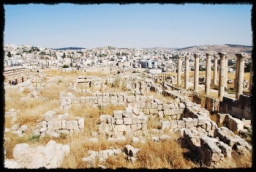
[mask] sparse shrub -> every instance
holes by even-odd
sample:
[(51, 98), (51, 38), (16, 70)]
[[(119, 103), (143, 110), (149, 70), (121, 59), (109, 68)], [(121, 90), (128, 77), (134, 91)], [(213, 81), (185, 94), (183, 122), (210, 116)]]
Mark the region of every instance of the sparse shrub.
[(30, 141), (38, 141), (40, 137), (40, 135), (33, 135), (27, 140)]
[(66, 65), (66, 64), (61, 67), (63, 68), (69, 68), (69, 65)]

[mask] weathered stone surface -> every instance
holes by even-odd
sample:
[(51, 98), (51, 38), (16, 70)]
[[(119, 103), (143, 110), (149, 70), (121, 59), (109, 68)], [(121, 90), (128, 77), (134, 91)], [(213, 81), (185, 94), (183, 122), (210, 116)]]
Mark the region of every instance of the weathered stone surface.
[(45, 113), (45, 121), (51, 121), (54, 117), (56, 113), (53, 111), (49, 111)]
[(162, 130), (167, 129), (169, 129), (171, 125), (169, 121), (161, 121), (161, 128)]

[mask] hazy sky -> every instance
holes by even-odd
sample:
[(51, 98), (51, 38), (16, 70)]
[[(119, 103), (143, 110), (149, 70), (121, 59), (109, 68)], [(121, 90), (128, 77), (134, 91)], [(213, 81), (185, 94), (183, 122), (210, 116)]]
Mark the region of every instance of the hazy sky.
[(25, 5), (4, 5), (5, 13), (4, 44), (8, 44), (40, 46), (47, 48), (74, 47), (94, 48), (104, 46), (111, 46), (129, 48), (135, 47), (140, 48), (162, 47), (179, 48), (196, 45), (222, 44), (231, 44), (252, 45), (251, 11), (252, 5), (248, 4), (226, 4), (222, 5), (214, 4), (215, 5), (191, 4), (180, 5), (172, 4), (133, 4), (129, 5), (111, 4), (89, 5), (63, 4), (52, 5), (36, 4), (27, 4)]

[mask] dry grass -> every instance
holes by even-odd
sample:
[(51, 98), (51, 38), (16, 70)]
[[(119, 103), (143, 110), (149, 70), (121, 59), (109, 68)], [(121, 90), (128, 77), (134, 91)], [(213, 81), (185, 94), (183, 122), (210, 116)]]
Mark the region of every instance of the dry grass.
[[(195, 167), (195, 165), (191, 161), (187, 160), (183, 157), (183, 150), (179, 144), (177, 142), (173, 141), (164, 141), (160, 142), (148, 141), (147, 142), (146, 144), (141, 144), (141, 147), (139, 147), (140, 151), (139, 151), (137, 156), (137, 160), (134, 164), (130, 164), (131, 169), (132, 168), (137, 168), (156, 169), (166, 168), (171, 169), (185, 169)], [(119, 164), (119, 167), (126, 167), (125, 165)], [(112, 168), (110, 163), (108, 168)]]

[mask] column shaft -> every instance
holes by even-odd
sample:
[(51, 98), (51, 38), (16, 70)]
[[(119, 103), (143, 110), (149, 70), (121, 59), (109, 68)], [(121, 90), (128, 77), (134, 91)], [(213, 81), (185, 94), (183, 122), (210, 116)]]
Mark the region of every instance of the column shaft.
[(218, 68), (217, 70), (218, 64), (218, 56), (214, 56), (214, 70), (213, 81), (214, 85), (217, 85), (217, 72)]
[(238, 79), (237, 85), (238, 87), (237, 91), (236, 98), (239, 99), (239, 97), (242, 93), (243, 95), (243, 89), (244, 73), (244, 56), (240, 54), (238, 54), (239, 58), (240, 58), (239, 63)]
[(208, 54), (206, 54), (206, 74), (205, 79), (206, 77), (205, 82), (205, 93), (207, 96), (210, 92), (210, 84), (211, 70), (211, 56)]
[(225, 90), (224, 88), (225, 76), (225, 67), (226, 69), (225, 60), (225, 55), (221, 53), (219, 53), (220, 57), (220, 65), (219, 80), (219, 90), (218, 95), (221, 102), (223, 99), (224, 94)]
[(185, 56), (185, 75), (184, 79), (185, 83), (184, 81), (185, 85), (185, 89), (187, 90), (188, 89), (189, 77), (189, 57), (187, 56)]
[(236, 64), (236, 69), (235, 74), (234, 87), (237, 93), (237, 91), (238, 85), (237, 87), (238, 77), (239, 69), (239, 65), (240, 61), (239, 63), (240, 60), (238, 56), (237, 55)]
[(177, 84), (179, 88), (181, 85), (181, 56), (178, 56), (178, 60), (177, 71)]
[(199, 73), (199, 57), (196, 53), (194, 56), (195, 57), (195, 61), (194, 76), (194, 91), (197, 92), (198, 92), (198, 85), (199, 81), (198, 83)]

